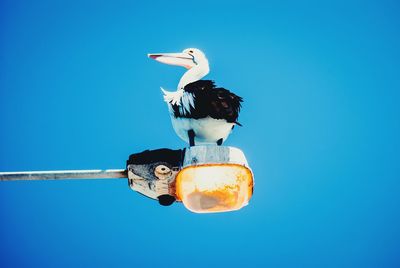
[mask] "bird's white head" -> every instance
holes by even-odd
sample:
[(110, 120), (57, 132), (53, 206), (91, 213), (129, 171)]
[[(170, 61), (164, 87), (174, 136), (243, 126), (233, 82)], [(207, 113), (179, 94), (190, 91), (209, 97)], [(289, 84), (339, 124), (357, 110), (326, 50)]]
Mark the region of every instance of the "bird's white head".
[(200, 49), (194, 48), (188, 48), (179, 53), (156, 53), (148, 54), (148, 57), (165, 64), (180, 66), (184, 67), (189, 70), (182, 76), (178, 86), (178, 90), (182, 90), (186, 85), (192, 82), (199, 80), (203, 77), (209, 73), (209, 66), (208, 61), (204, 53)]

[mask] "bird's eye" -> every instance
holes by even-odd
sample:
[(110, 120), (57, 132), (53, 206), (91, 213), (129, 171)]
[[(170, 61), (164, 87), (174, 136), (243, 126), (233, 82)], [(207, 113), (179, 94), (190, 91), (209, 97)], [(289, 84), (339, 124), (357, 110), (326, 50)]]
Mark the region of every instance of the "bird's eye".
[(189, 53), (193, 53), (193, 50), (190, 50)]

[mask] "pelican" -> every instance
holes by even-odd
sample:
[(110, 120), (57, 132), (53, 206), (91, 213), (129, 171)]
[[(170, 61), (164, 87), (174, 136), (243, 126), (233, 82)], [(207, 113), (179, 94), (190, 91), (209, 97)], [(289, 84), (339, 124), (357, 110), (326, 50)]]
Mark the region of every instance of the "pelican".
[(235, 125), (239, 125), (238, 118), (241, 106), (242, 98), (224, 88), (216, 87), (214, 81), (210, 80), (199, 80), (209, 73), (209, 64), (205, 55), (201, 50), (194, 48), (188, 48), (179, 53), (158, 53), (148, 54), (148, 57), (165, 64), (181, 66), (187, 69), (181, 78), (175, 92), (170, 92), (161, 88), (164, 95), (164, 99), (167, 103), (170, 114), (173, 127), (177, 135), (191, 146), (195, 146), (195, 144), (214, 144), (221, 145), (228, 137)]

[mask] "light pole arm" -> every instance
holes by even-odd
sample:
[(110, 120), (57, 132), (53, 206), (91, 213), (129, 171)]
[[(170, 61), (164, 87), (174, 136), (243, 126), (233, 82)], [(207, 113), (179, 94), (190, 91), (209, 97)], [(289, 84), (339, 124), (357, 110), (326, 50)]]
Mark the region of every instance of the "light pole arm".
[(11, 172), (0, 172), (0, 181), (30, 180), (49, 180), (72, 179), (103, 179), (124, 178), (128, 178), (126, 169), (109, 169), (107, 170), (71, 170), (49, 171), (33, 171)]

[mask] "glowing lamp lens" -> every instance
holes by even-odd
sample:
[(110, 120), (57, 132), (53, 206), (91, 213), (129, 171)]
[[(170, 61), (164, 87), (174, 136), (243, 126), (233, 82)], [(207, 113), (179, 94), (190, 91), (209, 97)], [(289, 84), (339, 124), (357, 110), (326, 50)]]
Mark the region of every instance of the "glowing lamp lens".
[(209, 164), (207, 165), (190, 166), (181, 170), (176, 177), (176, 193), (178, 198), (182, 201), (186, 208), (193, 212), (200, 213), (223, 212), (237, 210), (247, 205), (252, 195), (253, 187), (253, 179), (251, 171), (244, 166), (236, 164)]

